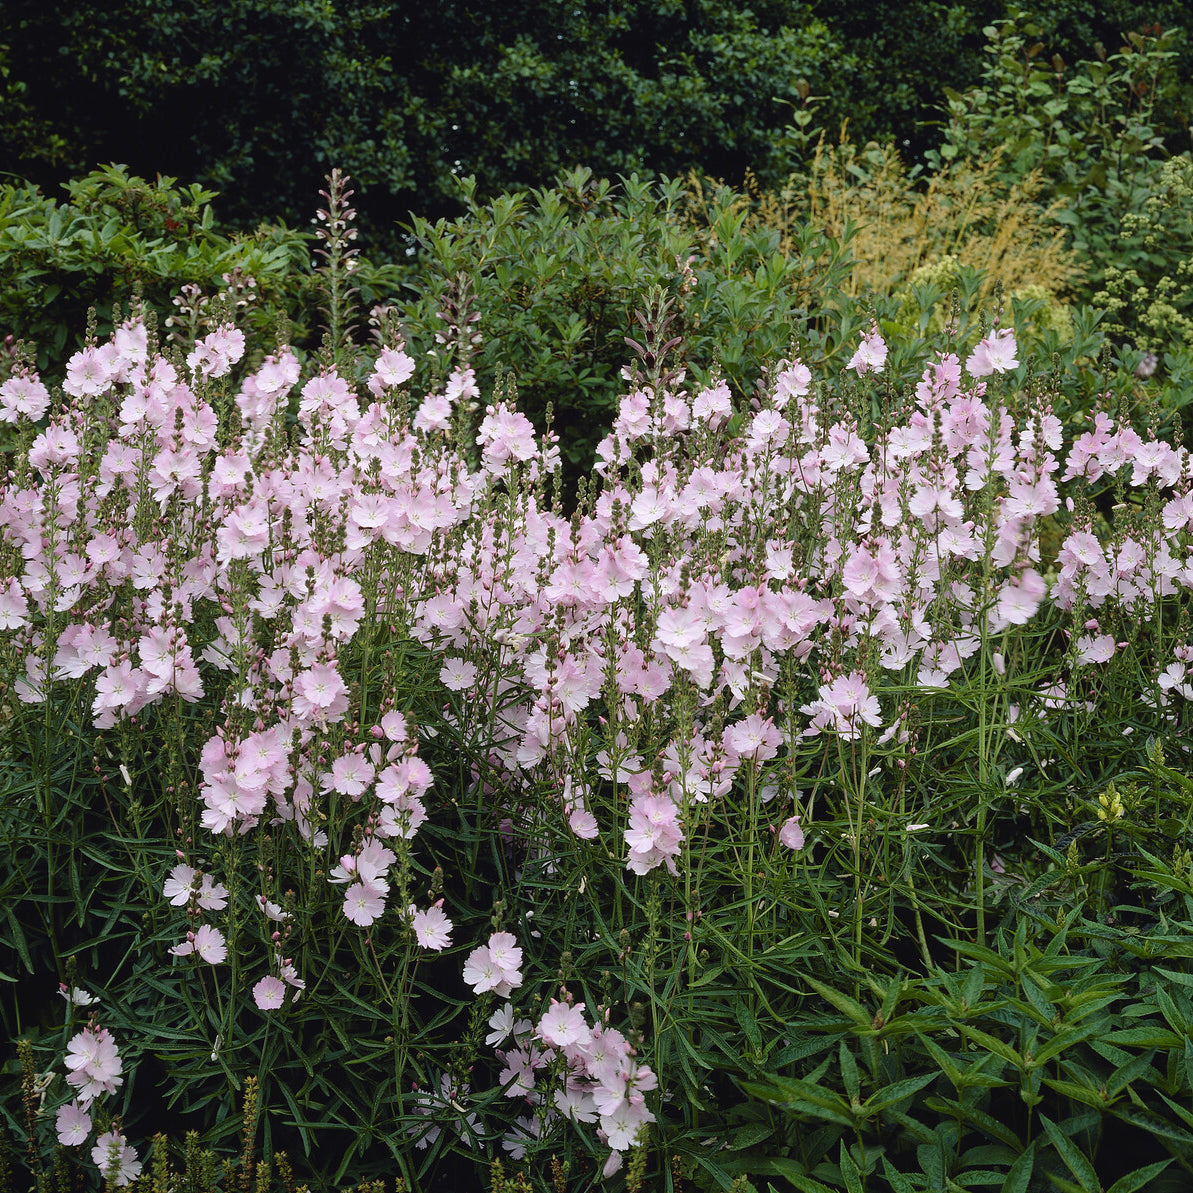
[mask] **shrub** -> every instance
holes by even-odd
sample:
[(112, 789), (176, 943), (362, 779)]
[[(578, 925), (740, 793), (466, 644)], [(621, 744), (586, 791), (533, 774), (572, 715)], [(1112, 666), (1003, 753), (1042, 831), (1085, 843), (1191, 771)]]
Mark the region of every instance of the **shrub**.
[[(0, 186), (0, 311), (10, 335), (37, 344), (39, 367), (58, 367), (82, 344), (88, 310), (96, 312), (95, 332), (106, 336), (112, 331), (114, 303), (139, 298), (170, 313), (165, 322), (172, 338), (191, 342), (232, 312), (251, 331), (273, 334), (281, 321), (289, 340), (300, 348), (317, 346), (320, 327), (307, 324), (308, 310), (317, 300), (320, 282), (312, 267), (312, 235), (264, 223), (251, 235), (219, 228), (213, 213), (214, 192), (159, 176), (153, 183), (129, 174), (123, 165), (111, 165), (68, 183), (69, 201), (57, 204), (31, 185)], [(363, 302), (371, 306), (398, 289), (399, 270), (377, 266), (357, 256), (354, 277)]]
[[(591, 467), (595, 446), (623, 391), (627, 339), (642, 335), (634, 316), (651, 287), (663, 287), (675, 301), (672, 335), (681, 336), (673, 365), (707, 379), (713, 355), (736, 394), (749, 394), (758, 378), (762, 359), (782, 354), (807, 323), (809, 311), (830, 303), (849, 266), (847, 244), (806, 225), (781, 248), (777, 235), (757, 225), (748, 228), (738, 194), (723, 187), (710, 194), (695, 219), (688, 219), (680, 180), (653, 181), (632, 176), (615, 185), (583, 169), (561, 175), (553, 188), (503, 195), (482, 206), (470, 180), (464, 184), (468, 213), (453, 222), (414, 219), (410, 226), (422, 253), (414, 286), (420, 297), (403, 305), (402, 316), (415, 355), (436, 350), (444, 373), (454, 362), (473, 368), (479, 392), (491, 392), (503, 370), (517, 383), (519, 406), (542, 428), (548, 406), (552, 407), (572, 476)], [(447, 286), (451, 307), (440, 306)], [(843, 335), (852, 336), (854, 324), (846, 323)]]

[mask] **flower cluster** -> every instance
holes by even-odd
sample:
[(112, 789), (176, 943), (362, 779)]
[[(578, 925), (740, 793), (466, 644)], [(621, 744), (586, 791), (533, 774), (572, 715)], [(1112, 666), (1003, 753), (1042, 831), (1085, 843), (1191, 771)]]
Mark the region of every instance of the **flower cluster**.
[(602, 1138), (612, 1150), (614, 1163), (606, 1168), (606, 1176), (616, 1169), (616, 1157), (634, 1145), (640, 1129), (656, 1119), (645, 1103), (645, 1094), (658, 1086), (652, 1069), (635, 1061), (633, 1050), (623, 1033), (602, 1023), (590, 1024), (585, 1015), (585, 1003), (553, 999), (536, 1023), (515, 1017), (512, 1005), (508, 1002), (491, 1017), (487, 1042), (494, 1045), (512, 1041), (496, 1053), (505, 1065), (499, 1077), (507, 1097), (523, 1098), (534, 1112), (518, 1121), (518, 1131), (506, 1141), (506, 1147), (518, 1157), (524, 1145), (523, 1139), (562, 1119), (597, 1124)]
[[(876, 422), (817, 391), (803, 360), (779, 361), (748, 409), (737, 411), (725, 383), (685, 388), (682, 377), (632, 389), (597, 452), (598, 487), (570, 518), (542, 495), (560, 454), (508, 400), (489, 407), (466, 443), (457, 440), (476, 381), (463, 366), (417, 404), (405, 390), (415, 365), (398, 340), (380, 346), (360, 385), (326, 362), (304, 380), (297, 355), (282, 344), (248, 375), (236, 377), (245, 338), (224, 324), (179, 361), (151, 352), (145, 326), (132, 320), (70, 359), (61, 403), (28, 367), (0, 384), (0, 420), (29, 425), (31, 446), (0, 491), (0, 636), (23, 667), (13, 692), (31, 705), (68, 680), (84, 689), (97, 728), (126, 725), (162, 703), (211, 707), (214, 725), (197, 758), (196, 819), (227, 845), (253, 833), (277, 833), (315, 855), (340, 915), (367, 945), (392, 925), (414, 949), (445, 950), (455, 930), (435, 887), (422, 908), (410, 898), (411, 849), (434, 808), (418, 729), (389, 676), (378, 699), (353, 664), (390, 632), (427, 647), (443, 731), (474, 751), (477, 792), (500, 775), (503, 831), (545, 867), (562, 851), (611, 850), (634, 876), (682, 874), (699, 829), (743, 789), (783, 864), (806, 841), (791, 760), (818, 743), (905, 742), (907, 729), (890, 691), (945, 691), (975, 656), (1051, 602), (1078, 626), (1061, 675), (1039, 688), (1041, 709), (1064, 702), (1067, 680), (1116, 656), (1118, 616), (1152, 617), (1156, 600), (1193, 587), (1193, 474), (1188, 451), (1145, 439), (1100, 411), (1067, 453), (1046, 395), (1016, 420), (1003, 377), (1019, 363), (1013, 332), (996, 330), (963, 355), (946, 350), (926, 362), (906, 406)], [(506, 1091), (531, 1100), (533, 1131), (553, 1114), (596, 1123), (618, 1155), (652, 1117), (644, 1097), (655, 1081), (617, 1030), (566, 999), (503, 1032)], [(1152, 488), (1163, 523), (1106, 537), (1079, 506), (1053, 560), (1041, 558), (1040, 522), (1064, 510), (1061, 483), (1127, 477)], [(189, 920), (173, 956), (219, 966), (236, 947), (210, 919), (228, 905), (229, 890), (198, 866), (201, 845), (188, 840), (161, 891)], [(304, 984), (285, 948), (286, 912), (265, 876), (257, 899), (268, 972), (251, 986), (257, 1008), (276, 1012)], [(90, 1098), (120, 1083), (119, 1059), (102, 1028), (89, 1028), (71, 1043), (73, 1104), (59, 1128), (77, 1142)], [(523, 954), (513, 933), (498, 931), (468, 953), (462, 976), (476, 994), (506, 998), (523, 984)], [(1193, 645), (1182, 643), (1145, 678), (1144, 700), (1193, 699)], [(887, 343), (871, 326), (849, 364), (862, 384), (887, 368)], [(458, 1082), (421, 1095), (427, 1107), (462, 1096)]]
[[(112, 1034), (93, 1020), (69, 1040), (65, 1056), (66, 1080), (75, 1092), (75, 1097), (58, 1108), (54, 1119), (59, 1144), (72, 1147), (84, 1144), (92, 1132), (93, 1123), (90, 1111), (93, 1102), (102, 1095), (114, 1093), (124, 1082), (123, 1064)], [(141, 1174), (142, 1165), (135, 1152), (118, 1130), (109, 1130), (97, 1137), (91, 1153), (92, 1160), (105, 1177), (113, 1174), (117, 1186), (127, 1185)], [(96, 1000), (85, 990), (64, 991), (73, 1005), (89, 1005)]]

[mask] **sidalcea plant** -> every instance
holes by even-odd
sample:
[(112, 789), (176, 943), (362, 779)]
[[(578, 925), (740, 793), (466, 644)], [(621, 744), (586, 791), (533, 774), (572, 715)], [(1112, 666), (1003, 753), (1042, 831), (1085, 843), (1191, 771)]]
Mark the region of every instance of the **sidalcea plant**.
[[(1189, 453), (1128, 428), (1107, 410), (1065, 453), (1049, 390), (1020, 363), (1005, 327), (927, 352), (917, 378), (890, 376), (887, 345), (875, 325), (860, 336), (846, 375), (815, 379), (797, 354), (768, 366), (752, 404), (737, 409), (725, 383), (689, 388), (669, 362), (668, 299), (657, 293), (599, 462), (570, 518), (547, 495), (561, 463), (555, 436), (537, 435), (507, 386), (477, 421), (466, 354), (432, 392), (415, 397), (416, 365), (390, 321), (361, 373), (327, 354), (305, 373), (286, 344), (258, 345), (258, 367), (245, 372), (249, 342), (230, 322), (195, 342), (185, 354), (158, 350), (150, 323), (135, 317), (70, 361), (53, 391), (26, 360), (0, 386), (0, 417), (18, 427), (20, 448), (0, 498), (0, 638), (10, 687), (3, 728), (13, 780), (4, 799), (11, 851), (29, 895), (17, 897), (7, 935), (27, 971), (12, 1020), (37, 1026), (36, 992), (71, 957), (108, 994), (106, 1018), (157, 1087), (156, 1098), (206, 1129), (215, 1143), (238, 1128), (232, 1100), (248, 1075), (257, 1080), (267, 1153), (292, 1138), (324, 1184), (396, 1167), (412, 1189), (455, 1180), (505, 1149), (546, 1186), (546, 1159), (560, 1151), (580, 1179), (700, 1170), (721, 1184), (731, 1164), (707, 1143), (745, 1096), (730, 1078), (799, 1066), (785, 1026), (843, 981), (856, 996), (867, 970), (931, 972), (942, 926), (983, 943), (995, 885), (1010, 870), (1030, 882), (1041, 855), (1009, 826), (1020, 815), (1048, 837), (1051, 758), (1091, 783), (1122, 763), (1133, 742), (1075, 761), (1072, 743), (1097, 714), (1164, 732), (1193, 697), (1184, 592), (1193, 584)], [(1127, 518), (1097, 521), (1090, 494), (1110, 480)], [(66, 848), (62, 810), (107, 847)], [(123, 1087), (123, 1129), (155, 1121)]]

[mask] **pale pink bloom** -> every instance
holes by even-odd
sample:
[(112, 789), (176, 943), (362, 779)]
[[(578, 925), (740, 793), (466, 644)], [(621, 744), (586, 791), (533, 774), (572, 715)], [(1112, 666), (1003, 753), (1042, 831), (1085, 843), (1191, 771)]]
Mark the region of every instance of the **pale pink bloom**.
[(451, 944), (452, 922), (442, 909), (441, 901), (423, 911), (413, 911), (411, 925), (420, 946), (439, 951)]
[(99, 1168), (106, 1180), (115, 1171), (115, 1184), (119, 1187), (127, 1185), (141, 1175), (142, 1165), (133, 1148), (127, 1144), (124, 1136), (112, 1129), (98, 1137), (91, 1153), (92, 1162)]
[(740, 759), (760, 763), (775, 757), (783, 738), (770, 717), (764, 718), (758, 713), (754, 713), (727, 727), (722, 735), (727, 755), (731, 761)]
[(0, 422), (16, 422), (21, 416), (35, 422), (41, 419), (50, 406), (50, 393), (35, 374), (18, 373), (0, 385)]
[(386, 803), (394, 803), (405, 796), (412, 795), (420, 798), (430, 787), (433, 777), (427, 764), (416, 756), (401, 759), (385, 768), (377, 778), (376, 793), (379, 799)]
[(591, 1036), (591, 1031), (585, 1020), (583, 1012), (586, 1005), (582, 1002), (572, 1005), (552, 999), (548, 1011), (542, 1016), (536, 1029), (536, 1033), (546, 1044), (559, 1048), (564, 1048), (574, 1045), (585, 1047)]
[[(386, 347), (375, 361), (373, 378), (381, 390), (395, 388), (409, 379), (414, 373), (414, 362), (401, 348), (395, 349)], [(372, 383), (369, 388), (373, 390)]]
[(193, 892), (198, 872), (195, 868), (184, 864), (177, 864), (171, 871), (163, 887), (163, 895), (175, 906), (184, 906), (188, 903)]
[(801, 708), (802, 713), (813, 715), (810, 733), (831, 727), (845, 740), (854, 740), (862, 734), (862, 724), (881, 725), (881, 714), (878, 699), (870, 692), (864, 674), (854, 671), (819, 687), (819, 699)]
[(503, 980), (501, 969), (492, 959), (488, 947), (482, 945), (473, 950), (465, 961), (462, 975), (465, 982), (472, 987), (477, 995), (497, 988)]
[(30, 464), (43, 471), (54, 466), (68, 464), (76, 460), (80, 449), (80, 442), (75, 432), (61, 425), (52, 424), (37, 436), (28, 451), (27, 458)]
[(403, 714), (396, 711), (390, 711), (383, 716), (379, 726), (383, 734), (389, 741), (400, 744), (406, 741), (408, 734), (407, 722)]
[(463, 972), (464, 980), (479, 994), (491, 990), (503, 999), (522, 983), (520, 967), (522, 960), (522, 950), (517, 946), (515, 937), (510, 933), (498, 932), (492, 934), (488, 944), (474, 949), (466, 960)]
[(1113, 636), (1109, 634), (1091, 635), (1087, 634), (1078, 638), (1074, 644), (1075, 650), (1075, 662), (1089, 664), (1098, 664), (1107, 662), (1114, 656), (1116, 645)]
[(488, 944), (489, 953), (493, 961), (502, 971), (506, 979), (521, 981), (520, 967), (522, 963), (523, 956), (521, 948), (517, 946), (516, 937), (510, 932), (496, 932), (491, 935)]
[(322, 775), (321, 784), (324, 790), (333, 790), (357, 801), (373, 780), (376, 768), (361, 754), (354, 750), (334, 760), (330, 773)]
[(210, 875), (203, 875), (196, 900), (197, 906), (205, 910), (222, 910), (227, 906), (228, 893), (227, 888), (220, 884), (215, 883)]
[(514, 460), (527, 461), (534, 457), (537, 451), (533, 426), (523, 413), (509, 409), (504, 402), (489, 408), (480, 426), (476, 439), (477, 444), (483, 448), (483, 462), (487, 471), (500, 471), (504, 465)]
[(679, 818), (679, 810), (669, 795), (635, 796), (629, 811), (629, 826), (622, 835), (628, 847), (627, 868), (638, 874), (645, 874), (660, 864), (665, 864), (671, 873), (675, 874), (674, 858), (680, 854), (684, 837)]
[(286, 911), (278, 904), (271, 902), (261, 895), (256, 895), (256, 902), (263, 912), (267, 919), (273, 922), (283, 922), (291, 917), (291, 913)]
[(101, 1093), (112, 1093), (123, 1083), (122, 1063), (114, 1040), (108, 1030), (89, 1025), (68, 1042), (65, 1063), (68, 1070), (67, 1081), (76, 1091), (81, 1105), (86, 1107)]
[(924, 409), (935, 408), (952, 399), (959, 392), (961, 369), (958, 357), (951, 352), (941, 356), (938, 361), (929, 363), (926, 367), (916, 390), (917, 401)]
[(654, 1115), (645, 1105), (643, 1101), (623, 1100), (611, 1114), (600, 1114), (601, 1129), (605, 1136), (608, 1144), (616, 1153), (633, 1147), (640, 1129), (654, 1120)]
[(650, 434), (653, 427), (653, 421), (650, 414), (650, 394), (640, 390), (621, 398), (618, 415), (614, 425), (614, 433), (625, 441), (631, 443)]
[(805, 840), (805, 835), (798, 818), (793, 816), (787, 819), (779, 829), (778, 837), (781, 844), (792, 850), (799, 850), (803, 847)]
[(97, 347), (91, 346), (78, 351), (68, 360), (65, 379), (63, 383), (64, 391), (74, 397), (94, 396), (103, 393), (111, 383), (111, 371), (104, 357)]
[(373, 923), (385, 912), (385, 897), (388, 892), (388, 884), (382, 880), (376, 879), (370, 882), (357, 881), (346, 890), (343, 907), (344, 915), (352, 922), (362, 927), (367, 927)]
[(92, 1128), (92, 1119), (77, 1099), (60, 1106), (56, 1115), (56, 1127), (59, 1143), (65, 1146), (76, 1146), (84, 1143)]
[(695, 398), (692, 405), (692, 415), (696, 420), (707, 422), (712, 429), (716, 430), (731, 413), (731, 397), (727, 384), (723, 381), (712, 387), (701, 391)]
[(972, 377), (981, 378), (996, 372), (1001, 373), (1018, 366), (1017, 347), (1013, 331), (1009, 329), (999, 329), (981, 340), (966, 361), (965, 367)]
[(486, 1036), (485, 1043), (491, 1046), (501, 1044), (510, 1034), (514, 1028), (514, 1009), (512, 1003), (506, 1002), (493, 1013), (488, 1020), (488, 1024), (491, 1030)]
[(389, 867), (397, 860), (396, 854), (377, 839), (373, 838), (365, 842), (356, 854), (346, 854), (341, 857), (340, 864), (331, 871), (330, 878), (331, 882), (347, 882), (357, 879), (366, 883), (383, 882)]
[(444, 396), (453, 404), (461, 399), (467, 400), (479, 397), (479, 390), (476, 380), (475, 370), (471, 367), (463, 368), (457, 366), (452, 369), (444, 389)]
[(887, 346), (876, 325), (872, 323), (870, 331), (862, 333), (861, 343), (846, 367), (855, 370), (859, 376), (872, 372), (881, 373), (884, 369), (888, 351)]
[(18, 629), (28, 623), (28, 604), (19, 582), (16, 578), (10, 578), (6, 586), (0, 586), (0, 630)]
[(1023, 625), (1035, 614), (1047, 591), (1046, 581), (1034, 568), (1028, 568), (1019, 576), (1007, 581), (1000, 589), (995, 612), (996, 622), (1004, 626), (1008, 624)]
[(458, 657), (447, 658), (441, 667), (440, 672), (440, 680), (449, 690), (462, 691), (472, 688), (476, 681), (477, 669), (475, 664)]
[(573, 833), (579, 838), (587, 840), (595, 839), (598, 835), (599, 827), (595, 815), (590, 811), (582, 807), (575, 806), (568, 813), (568, 823)]
[(240, 360), (245, 350), (245, 338), (242, 332), (229, 323), (222, 325), (198, 342), (187, 358), (187, 364), (194, 374), (216, 378), (226, 375), (234, 364)]
[(60, 984), (59, 994), (73, 1006), (90, 1006), (99, 1000), (83, 988), (75, 987), (67, 988), (65, 984)]
[(277, 1010), (283, 1005), (285, 998), (285, 984), (277, 977), (270, 975), (263, 978), (254, 985), (252, 992), (255, 1003), (260, 1010), (267, 1011)]
[(785, 408), (792, 397), (804, 396), (809, 393), (812, 379), (811, 371), (801, 361), (797, 360), (791, 363), (780, 362), (779, 366), (780, 370), (774, 379), (774, 399), (776, 407), (781, 410)]
[(435, 431), (445, 431), (451, 426), (452, 408), (450, 400), (444, 395), (430, 395), (423, 400), (413, 420), (414, 429), (423, 433)]
[(215, 926), (203, 925), (192, 933), (188, 933), (187, 940), (169, 950), (174, 956), (184, 956), (193, 953), (209, 964), (215, 965), (225, 961), (227, 954), (226, 944), (222, 934)]
[(315, 663), (308, 669), (299, 673), (294, 680), (295, 693), (293, 703), (295, 714), (304, 720), (309, 720), (318, 723), (341, 720), (348, 710), (349, 694), (347, 686), (333, 663)]

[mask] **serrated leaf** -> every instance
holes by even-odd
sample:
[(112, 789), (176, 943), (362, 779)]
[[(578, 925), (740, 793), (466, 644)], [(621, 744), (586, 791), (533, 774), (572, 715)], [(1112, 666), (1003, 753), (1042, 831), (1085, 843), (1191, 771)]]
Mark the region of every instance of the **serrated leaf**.
[(1003, 1184), (1000, 1193), (1027, 1193), (1030, 1184), (1034, 1166), (1035, 1150), (1034, 1144), (1022, 1152), (1012, 1165)]
[(868, 1031), (873, 1031), (872, 1016), (855, 1000), (830, 986), (806, 975), (803, 979), (827, 1001), (857, 1025)]
[(1040, 1119), (1051, 1142), (1065, 1164), (1081, 1184), (1080, 1193), (1099, 1193), (1101, 1185), (1093, 1166), (1088, 1157), (1084, 1155), (1067, 1135), (1048, 1117), (1041, 1113)]
[(935, 1080), (939, 1076), (933, 1072), (919, 1077), (902, 1079), (875, 1093), (864, 1105), (864, 1109), (871, 1114), (879, 1113), (911, 1096)]
[(982, 1030), (967, 1024), (958, 1024), (958, 1029), (968, 1038), (1022, 1070), (1026, 1067), (1026, 1061), (1012, 1047), (996, 1037)]
[(1122, 1177), (1117, 1180), (1107, 1189), (1105, 1193), (1135, 1193), (1139, 1190), (1144, 1188), (1171, 1163), (1173, 1159), (1169, 1158), (1154, 1163)]
[(864, 1193), (860, 1170), (847, 1149), (843, 1139), (839, 1149), (839, 1167), (846, 1186), (847, 1193)]
[(749, 1123), (739, 1128), (730, 1135), (728, 1146), (730, 1151), (742, 1150), (773, 1136), (775, 1132), (774, 1127), (766, 1123)]
[(893, 1193), (917, 1193), (916, 1188), (906, 1176), (893, 1166), (887, 1157), (883, 1156), (884, 1175), (891, 1186)]
[(807, 1174), (803, 1168), (792, 1161), (781, 1158), (772, 1158), (769, 1162), (769, 1168), (779, 1175), (783, 1177), (803, 1193), (840, 1193)]

